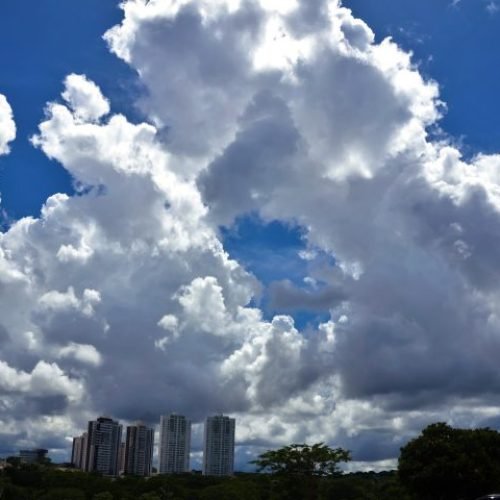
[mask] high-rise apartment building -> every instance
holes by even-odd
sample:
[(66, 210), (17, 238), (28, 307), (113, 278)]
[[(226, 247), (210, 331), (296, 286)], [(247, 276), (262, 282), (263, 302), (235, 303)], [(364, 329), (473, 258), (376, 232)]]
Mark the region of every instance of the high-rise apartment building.
[(123, 474), (125, 470), (125, 444), (126, 443), (122, 442), (120, 444), (118, 456), (118, 467), (119, 475)]
[(74, 467), (80, 469), (84, 469), (85, 465), (86, 454), (87, 448), (88, 439), (87, 438), (88, 434), (86, 432), (79, 436), (73, 438), (73, 445), (72, 449), (71, 462)]
[(204, 433), (203, 475), (219, 476), (232, 475), (234, 470), (234, 453), (235, 431), (235, 419), (220, 415), (206, 418)]
[(181, 473), (190, 471), (189, 465), (191, 437), (191, 422), (186, 417), (181, 415), (173, 414), (162, 416), (160, 420), (160, 435), (159, 458), (159, 473)]
[(152, 461), (154, 441), (154, 430), (140, 423), (134, 426), (128, 426), (126, 434), (124, 462), (124, 472), (127, 474), (142, 476), (150, 476), (152, 469)]
[(98, 472), (104, 475), (111, 476), (117, 476), (119, 472), (118, 456), (121, 441), (122, 427), (118, 422), (106, 417), (101, 417), (94, 421), (90, 421), (88, 424), (87, 448), (85, 460), (84, 470), (90, 472)]

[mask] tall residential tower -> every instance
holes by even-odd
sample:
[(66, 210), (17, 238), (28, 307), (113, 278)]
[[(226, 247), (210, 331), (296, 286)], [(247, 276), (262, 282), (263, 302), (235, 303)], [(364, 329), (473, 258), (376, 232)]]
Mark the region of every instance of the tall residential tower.
[(178, 473), (189, 472), (190, 445), (191, 443), (191, 422), (186, 417), (181, 415), (172, 414), (163, 416), (160, 420), (159, 470), (160, 474), (169, 473)]
[(72, 449), (71, 462), (75, 468), (84, 470), (85, 466), (86, 458), (88, 442), (88, 436), (87, 431), (81, 435), (73, 438), (73, 445)]
[(124, 473), (129, 475), (150, 476), (152, 471), (152, 461), (154, 441), (154, 430), (140, 423), (136, 425), (127, 427), (124, 456)]
[(98, 472), (107, 476), (117, 476), (119, 472), (118, 456), (121, 441), (122, 427), (118, 422), (106, 417), (101, 417), (94, 421), (88, 422), (87, 441), (87, 450), (85, 460), (84, 470), (90, 472)]
[(205, 424), (204, 435), (203, 474), (218, 476), (232, 475), (234, 470), (234, 453), (235, 431), (235, 419), (221, 415), (217, 415), (212, 417), (208, 417)]

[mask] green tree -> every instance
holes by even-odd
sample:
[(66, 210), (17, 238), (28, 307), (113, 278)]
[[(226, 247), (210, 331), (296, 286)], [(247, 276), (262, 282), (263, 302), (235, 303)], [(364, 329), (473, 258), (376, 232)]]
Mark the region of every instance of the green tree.
[(259, 472), (264, 471), (278, 474), (316, 476), (325, 476), (336, 475), (341, 472), (338, 464), (351, 460), (350, 452), (341, 448), (334, 449), (322, 443), (317, 443), (312, 445), (302, 444), (294, 444), (283, 447), (277, 450), (269, 450), (259, 455), (259, 458), (251, 462), (256, 465)]
[(5, 472), (7, 476), (12, 482), (14, 484), (22, 487), (37, 488), (42, 485), (43, 477), (42, 469), (36, 464), (28, 464), (20, 463), (19, 466), (6, 468)]
[(161, 497), (154, 493), (149, 492), (147, 493), (143, 493), (139, 498), (139, 500), (162, 500)]
[(398, 466), (398, 471), (401, 483), (419, 500), (454, 500), (474, 498), (486, 493), (500, 489), (500, 433), (490, 429), (455, 429), (444, 423), (436, 423), (429, 426), (423, 430), (421, 435), (411, 441), (401, 449)]
[(96, 494), (91, 498), (94, 500), (113, 500), (113, 496), (110, 492), (106, 491), (102, 492), (100, 492)]
[(14, 467), (19, 467), (21, 463), (21, 461), (20, 457), (16, 456), (8, 456), (6, 460), (7, 463)]
[(210, 486), (204, 489), (200, 494), (200, 500), (259, 500), (263, 497), (258, 484), (257, 481), (245, 480), (237, 477), (235, 478), (230, 478), (217, 485)]
[(338, 476), (341, 472), (338, 464), (351, 460), (349, 451), (339, 448), (334, 449), (322, 443), (317, 443), (313, 445), (301, 444), (294, 444), (283, 447), (277, 450), (269, 450), (263, 453), (255, 460), (250, 463), (256, 464), (258, 472), (269, 472), (275, 476), (276, 480), (272, 482), (271, 491), (271, 498), (276, 500), (317, 499), (319, 495), (320, 478)]
[(39, 500), (85, 500), (86, 497), (84, 492), (78, 489), (72, 488), (58, 488), (50, 490), (46, 493), (40, 496), (36, 497)]

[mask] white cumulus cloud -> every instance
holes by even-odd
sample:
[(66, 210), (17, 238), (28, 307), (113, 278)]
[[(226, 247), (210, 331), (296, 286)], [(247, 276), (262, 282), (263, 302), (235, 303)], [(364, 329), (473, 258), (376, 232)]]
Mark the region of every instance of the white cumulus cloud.
[(88, 80), (84, 75), (71, 74), (66, 77), (65, 82), (66, 89), (62, 94), (63, 99), (65, 100), (73, 111), (75, 116), (84, 121), (94, 121), (98, 120), (103, 116), (109, 113), (110, 109), (109, 102), (104, 98), (99, 89), (94, 82)]
[[(128, 421), (176, 410), (199, 421), (214, 410), (238, 416), (237, 441), (246, 446), (265, 447), (301, 441), (325, 441), (350, 448), (359, 467), (391, 463), (404, 441), (430, 421), (446, 419), (457, 425), (486, 422), (498, 409), (493, 395), (500, 389), (497, 362), (500, 354), (499, 263), (500, 206), (499, 155), (480, 155), (466, 162), (451, 140), (433, 141), (426, 132), (444, 112), (437, 83), (423, 77), (409, 55), (389, 39), (377, 43), (371, 29), (337, 1), (253, 2), (128, 0), (122, 3), (123, 21), (104, 35), (112, 51), (137, 71), (146, 90), (137, 102), (148, 122), (132, 123), (123, 115), (110, 113), (110, 103), (88, 76), (71, 74), (64, 80), (63, 103), (50, 103), (33, 143), (70, 173), (79, 191), (75, 196), (56, 194), (47, 199), (38, 218), (23, 218), (0, 235), (0, 382), (6, 394), (16, 390), (27, 396), (21, 405), (10, 398), (3, 417), (6, 427), (22, 413), (43, 421), (48, 437), (58, 423), (71, 433), (89, 416), (103, 412)], [(225, 251), (219, 225), (230, 227), (241, 217), (257, 213), (263, 221), (277, 220), (301, 227), (306, 247), (300, 254), (307, 269), (302, 286), (287, 279), (270, 285), (273, 306), (281, 312), (270, 318), (255, 305), (264, 286)], [(301, 332), (292, 316), (303, 309), (323, 313), (324, 323)], [(57, 381), (51, 393), (44, 385), (51, 377)], [(31, 397), (33, 387), (40, 388), (41, 398)]]
[(0, 93), (0, 155), (4, 155), (10, 152), (9, 143), (15, 139), (16, 135), (16, 126), (14, 121), (12, 109), (5, 96)]

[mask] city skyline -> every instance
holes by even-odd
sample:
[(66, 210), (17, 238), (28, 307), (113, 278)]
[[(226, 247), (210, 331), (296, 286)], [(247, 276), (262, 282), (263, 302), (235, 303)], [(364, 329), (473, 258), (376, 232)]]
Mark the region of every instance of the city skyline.
[[(152, 473), (154, 457), (158, 462), (157, 474), (179, 474), (190, 472), (191, 444), (191, 421), (183, 415), (172, 413), (160, 416), (159, 428), (158, 453), (154, 455), (155, 443), (155, 427), (147, 427), (142, 421), (126, 427), (125, 440), (122, 440), (123, 425), (109, 417), (101, 417), (88, 422), (87, 432), (73, 438), (73, 442), (70, 463), (76, 468), (88, 472), (96, 471), (109, 476), (127, 475), (150, 476)], [(235, 419), (221, 414), (205, 418), (204, 426), (202, 471), (204, 475), (232, 475), (234, 471), (235, 427)], [(35, 454), (40, 450), (26, 450), (25, 454)]]

